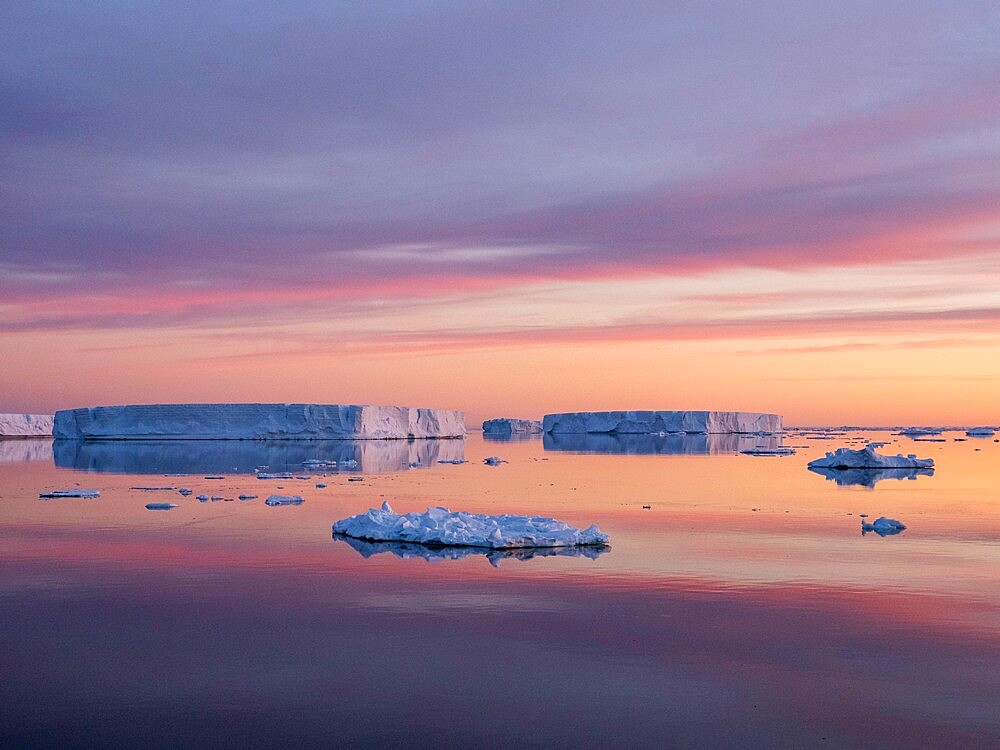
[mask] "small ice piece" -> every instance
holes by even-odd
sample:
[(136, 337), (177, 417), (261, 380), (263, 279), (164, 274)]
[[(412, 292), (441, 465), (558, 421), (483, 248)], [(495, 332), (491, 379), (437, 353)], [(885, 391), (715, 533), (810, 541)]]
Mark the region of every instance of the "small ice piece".
[(483, 463), (486, 465), (495, 467), (508, 462), (504, 460), (497, 456), (491, 456), (483, 459)]
[(175, 504), (166, 502), (161, 502), (157, 503), (156, 502), (152, 503), (148, 503), (144, 506), (148, 510), (170, 510), (179, 507)]
[(271, 495), (265, 500), (265, 504), (269, 506), (299, 505), (305, 501), (301, 495), (294, 495), (290, 496), (284, 495), (278, 495)]
[(348, 459), (340, 462), (339, 467), (344, 469), (355, 470), (359, 467), (358, 461), (354, 459)]
[(421, 465), (419, 461), (413, 461), (408, 464), (410, 469), (413, 469), (420, 468)]
[(129, 488), (130, 490), (139, 491), (173, 491), (178, 488), (171, 486), (134, 486)]
[(257, 495), (247, 494), (239, 494), (238, 499), (243, 501), (248, 500), (257, 499), (258, 497)]
[(776, 447), (772, 448), (759, 446), (752, 449), (742, 450), (741, 454), (753, 456), (787, 456), (796, 454), (795, 449), (788, 447)]
[(75, 498), (96, 498), (100, 496), (100, 490), (84, 489), (71, 489), (67, 490), (55, 490), (38, 494), (40, 499)]
[(439, 459), (438, 462), (440, 464), (446, 464), (459, 465), (467, 463), (464, 459)]
[(977, 428), (972, 428), (966, 431), (966, 435), (972, 437), (993, 437), (995, 433), (994, 429), (990, 427), (975, 427)]
[(257, 474), (257, 479), (261, 480), (276, 479), (286, 480), (293, 478), (292, 474), (287, 472), (261, 472)]
[(310, 480), (312, 476), (304, 475), (297, 475), (293, 478), (300, 480)]
[(364, 481), (363, 477), (357, 476), (353, 476), (348, 478), (347, 482), (360, 482)]
[(873, 524), (863, 520), (861, 522), (862, 534), (873, 532), (881, 536), (886, 536), (898, 534), (905, 530), (906, 526), (898, 520), (888, 518), (883, 516), (878, 518)]
[(809, 468), (845, 469), (862, 468), (877, 468), (888, 469), (911, 468), (930, 468), (934, 466), (934, 459), (918, 459), (915, 454), (890, 456), (881, 455), (876, 452), (873, 446), (869, 444), (862, 450), (853, 450), (849, 448), (840, 448), (833, 452), (827, 452), (824, 458), (817, 459), (808, 463)]
[(208, 502), (210, 498), (209, 497), (209, 496), (205, 494), (201, 494), (197, 496), (197, 500), (201, 502)]
[(204, 477), (204, 479), (211, 480), (220, 480), (225, 479), (225, 477), (221, 475), (209, 475)]
[(179, 488), (178, 491), (182, 496), (188, 496), (194, 493), (193, 492), (190, 488)]
[(385, 501), (381, 507), (336, 522), (333, 526), (333, 534), (371, 541), (390, 541), (416, 543), (434, 546), (470, 546), (496, 549), (606, 545), (610, 539), (594, 525), (582, 530), (555, 519), (527, 516), (474, 514), (466, 512), (452, 512), (445, 507), (428, 508), (425, 513), (396, 514)]
[(317, 488), (326, 488), (327, 485), (323, 483), (318, 483), (314, 486)]

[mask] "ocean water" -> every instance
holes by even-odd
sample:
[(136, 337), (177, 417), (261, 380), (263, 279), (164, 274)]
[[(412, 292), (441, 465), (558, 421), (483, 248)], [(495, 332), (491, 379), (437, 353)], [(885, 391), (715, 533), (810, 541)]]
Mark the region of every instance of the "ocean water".
[[(932, 443), (886, 433), (786, 434), (796, 456), (755, 458), (737, 453), (764, 438), (566, 438), (495, 442), (473, 433), (467, 440), (405, 443), (53, 443), (33, 440), (0, 441), (0, 746), (13, 748), (202, 747), (998, 747), (1000, 737), (1000, 443), (949, 431)], [(545, 515), (581, 526), (597, 523), (612, 539), (600, 554), (442, 554), (403, 546), (351, 544), (331, 537), (332, 522), (385, 501), (402, 513), (434, 505), (475, 512)], [(889, 440), (883, 451), (935, 458), (933, 474), (817, 474), (805, 463), (836, 447), (861, 445), (867, 440)], [(861, 514), (899, 518), (908, 528), (897, 536), (861, 534)], [(39, 500), (40, 491), (75, 488), (99, 489), (97, 499)], [(262, 502), (271, 493), (304, 495), (300, 506), (270, 508)], [(294, 478), (260, 481), (251, 471), (265, 464)], [(177, 503), (172, 511), (146, 511), (149, 502)], [(302, 469), (307, 459), (338, 461), (319, 469)], [(481, 463), (492, 454), (508, 461), (496, 468)], [(199, 493), (226, 499), (200, 503)]]

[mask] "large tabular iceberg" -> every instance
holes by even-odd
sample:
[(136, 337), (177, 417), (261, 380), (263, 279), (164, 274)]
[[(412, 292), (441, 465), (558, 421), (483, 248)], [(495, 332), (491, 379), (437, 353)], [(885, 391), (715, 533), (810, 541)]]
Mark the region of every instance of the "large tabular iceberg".
[(538, 547), (564, 547), (608, 544), (609, 537), (593, 525), (583, 531), (553, 519), (527, 516), (474, 514), (465, 512), (452, 512), (445, 508), (430, 508), (424, 513), (396, 514), (386, 501), (381, 507), (335, 522), (332, 533), (369, 541), (390, 541), (416, 543), (434, 546), (462, 546), (504, 549)]
[(0, 438), (49, 437), (53, 434), (53, 415), (31, 414), (0, 413)]
[(782, 431), (782, 419), (780, 415), (764, 413), (724, 411), (608, 411), (604, 412), (583, 412), (548, 414), (543, 418), (543, 430), (548, 433), (768, 433)]
[(363, 440), (429, 438), (457, 438), (466, 436), (462, 411), (391, 406), (297, 404), (179, 404), (175, 405), (136, 405), (83, 408), (58, 411), (55, 416), (54, 433), (55, 438), (88, 439), (163, 439), (179, 440), (250, 439), (348, 439)]
[(876, 452), (876, 445), (869, 445), (859, 451), (848, 448), (841, 448), (833, 452), (827, 452), (825, 457), (809, 462), (807, 468), (846, 469), (856, 469), (861, 468), (886, 469), (930, 468), (934, 466), (934, 460), (929, 458), (925, 459), (917, 458), (915, 454), (890, 456), (881, 455)]
[(515, 434), (540, 434), (542, 431), (542, 423), (536, 420), (532, 420), (511, 418), (497, 418), (484, 421), (482, 427), (484, 434), (490, 435), (507, 436)]

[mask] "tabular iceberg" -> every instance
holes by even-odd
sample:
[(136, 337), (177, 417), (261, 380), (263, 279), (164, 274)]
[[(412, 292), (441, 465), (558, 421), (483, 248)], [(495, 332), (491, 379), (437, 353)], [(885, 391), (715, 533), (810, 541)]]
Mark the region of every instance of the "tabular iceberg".
[(176, 405), (133, 405), (84, 408), (57, 411), (52, 432), (56, 438), (83, 439), (259, 440), (268, 439), (344, 439), (367, 440), (425, 438), (458, 438), (466, 436), (462, 411), (392, 406), (294, 404), (180, 404)]
[(977, 428), (972, 428), (966, 431), (966, 436), (977, 437), (991, 437), (995, 434), (995, 430), (990, 427), (975, 427)]
[(30, 414), (0, 413), (0, 438), (9, 437), (21, 438), (26, 437), (50, 437), (53, 433), (53, 415)]
[(536, 420), (532, 420), (511, 418), (496, 418), (482, 422), (482, 429), (485, 434), (506, 436), (514, 434), (538, 434), (542, 433), (542, 423)]
[(918, 459), (915, 454), (890, 456), (881, 455), (876, 452), (876, 445), (869, 445), (859, 451), (848, 448), (840, 448), (833, 452), (827, 452), (825, 457), (807, 463), (808, 468), (845, 469), (865, 468), (884, 469), (929, 468), (934, 467), (934, 460), (929, 458), (925, 459)]
[(333, 526), (333, 534), (369, 541), (390, 541), (416, 543), (434, 546), (464, 546), (497, 549), (607, 545), (609, 538), (593, 525), (583, 531), (553, 519), (527, 516), (474, 514), (465, 512), (452, 512), (445, 508), (430, 508), (424, 513), (396, 514), (385, 501), (379, 509), (373, 508), (364, 513), (337, 521)]
[(547, 433), (770, 433), (783, 431), (781, 415), (765, 413), (725, 411), (608, 411), (604, 412), (581, 412), (548, 414), (543, 417), (543, 429)]

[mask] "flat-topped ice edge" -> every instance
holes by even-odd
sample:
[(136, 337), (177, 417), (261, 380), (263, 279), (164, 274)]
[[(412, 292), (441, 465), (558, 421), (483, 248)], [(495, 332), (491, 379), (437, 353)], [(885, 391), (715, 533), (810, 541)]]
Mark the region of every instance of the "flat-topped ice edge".
[(330, 439), (369, 440), (466, 437), (463, 411), (394, 406), (298, 404), (174, 404), (106, 406), (56, 411), (53, 430), (54, 438), (122, 440), (201, 440)]
[(606, 545), (610, 538), (601, 532), (595, 524), (582, 531), (556, 519), (529, 516), (476, 514), (465, 512), (452, 512), (445, 508), (428, 508), (425, 513), (396, 514), (387, 502), (383, 502), (382, 506), (336, 522), (333, 526), (333, 534), (377, 542), (405, 542), (436, 546), (456, 546), (498, 549)]
[(53, 416), (41, 414), (0, 413), (0, 438), (49, 437), (53, 435)]
[(879, 454), (875, 451), (878, 444), (870, 444), (861, 450), (853, 450), (849, 448), (840, 448), (833, 452), (829, 452), (822, 458), (811, 461), (807, 464), (808, 468), (843, 469), (862, 469), (866, 468), (879, 469), (933, 468), (934, 460), (929, 458), (925, 459), (917, 458), (915, 454), (888, 456)]
[(546, 433), (619, 433), (770, 433), (782, 431), (782, 417), (776, 414), (735, 411), (624, 411), (580, 412), (548, 414), (543, 417), (543, 428)]

